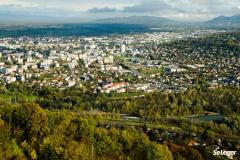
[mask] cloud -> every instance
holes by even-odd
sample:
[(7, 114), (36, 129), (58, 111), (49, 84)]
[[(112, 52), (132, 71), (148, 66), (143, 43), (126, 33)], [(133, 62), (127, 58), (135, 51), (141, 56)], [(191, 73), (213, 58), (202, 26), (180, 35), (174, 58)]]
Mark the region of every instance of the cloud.
[(127, 6), (120, 8), (113, 8), (107, 7), (99, 8), (95, 7), (88, 10), (88, 12), (93, 13), (113, 12), (131, 13), (154, 13), (158, 12), (175, 11), (180, 11), (180, 9), (176, 8), (165, 2), (160, 0), (150, 0), (148, 1), (143, 1), (139, 3), (133, 5)]
[(44, 16), (57, 17), (63, 17), (63, 19), (69, 17), (73, 17), (77, 19), (82, 19), (84, 18), (89, 20), (104, 17), (104, 18), (111, 17), (131, 16), (134, 15), (138, 16), (145, 15), (156, 16), (174, 19), (178, 20), (201, 21), (209, 19), (215, 17), (223, 15), (227, 16), (231, 16), (236, 14), (240, 14), (240, 0), (170, 0), (112, 0), (47, 0), (0, 0), (0, 14), (9, 15), (10, 18), (16, 15)]
[(145, 13), (151, 13), (163, 11), (167, 11), (176, 9), (178, 9), (171, 6), (171, 5), (163, 1), (153, 0), (151, 1), (144, 1), (141, 3), (133, 6), (127, 7), (126, 7), (122, 10), (125, 12)]
[(90, 9), (89, 8), (88, 12), (93, 13), (105, 13), (112, 12), (116, 12), (119, 11), (115, 8), (106, 7), (102, 8), (95, 8), (97, 7)]

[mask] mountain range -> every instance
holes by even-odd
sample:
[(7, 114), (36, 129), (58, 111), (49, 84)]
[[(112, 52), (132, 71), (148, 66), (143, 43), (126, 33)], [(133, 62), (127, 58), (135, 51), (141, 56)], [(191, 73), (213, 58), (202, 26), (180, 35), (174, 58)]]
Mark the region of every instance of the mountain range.
[(45, 23), (47, 24), (51, 24), (55, 22), (55, 24), (108, 24), (131, 24), (144, 26), (149, 28), (176, 27), (217, 27), (221, 28), (236, 27), (240, 27), (240, 13), (239, 15), (235, 15), (230, 17), (224, 16), (217, 17), (205, 22), (186, 22), (178, 21), (166, 18), (150, 16), (140, 16), (120, 17), (114, 18), (100, 19), (92, 21), (81, 21), (74, 19), (69, 19), (69, 20), (65, 22), (62, 20), (58, 18), (54, 18), (54, 20), (50, 17), (42, 16), (38, 17), (30, 16), (21, 16), (21, 15), (14, 17), (9, 18), (8, 16), (0, 15), (0, 24), (23, 24), (25, 23), (20, 20), (24, 18), (26, 19), (34, 24), (41, 24), (38, 20), (47, 22)]
[(220, 29), (229, 30), (236, 29), (240, 28), (240, 15), (234, 15), (236, 16), (229, 17), (221, 16), (205, 22), (181, 22), (165, 18), (148, 16), (141, 16), (123, 17), (117, 18), (101, 19), (90, 22), (80, 23), (63, 23), (59, 22), (58, 24), (42, 24), (28, 25), (20, 24), (21, 22), (19, 20), (19, 24), (12, 22), (12, 25), (1, 24), (5, 20), (0, 17), (0, 37), (5, 37), (36, 36), (43, 36), (47, 35), (54, 36), (94, 36), (101, 35), (118, 34), (141, 33), (157, 31), (182, 31), (192, 29)]
[(211, 25), (218, 26), (222, 27), (220, 26), (231, 27), (236, 27), (240, 26), (240, 15), (235, 15), (230, 17), (222, 16), (218, 17), (206, 22), (206, 24)]
[(125, 17), (113, 18), (105, 19), (101, 19), (94, 21), (94, 23), (109, 24), (109, 23), (114, 24), (133, 24), (142, 25), (150, 27), (172, 27), (170, 26), (187, 27), (240, 27), (240, 15), (236, 15), (231, 17), (222, 16), (212, 19), (208, 21), (202, 22), (182, 22), (169, 19), (165, 18), (149, 16), (139, 16)]
[(135, 24), (139, 25), (156, 26), (161, 26), (174, 25), (182, 23), (183, 22), (179, 22), (169, 19), (160, 17), (148, 16), (134, 16), (130, 17), (121, 17), (117, 18), (101, 19), (100, 19), (93, 22), (105, 24), (105, 23), (109, 23), (126, 24)]

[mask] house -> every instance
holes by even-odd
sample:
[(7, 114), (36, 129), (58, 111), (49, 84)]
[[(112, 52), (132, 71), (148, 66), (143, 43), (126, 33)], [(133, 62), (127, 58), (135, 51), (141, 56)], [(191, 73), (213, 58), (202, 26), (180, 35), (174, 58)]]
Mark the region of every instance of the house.
[(6, 74), (11, 74), (12, 72), (13, 71), (9, 68), (3, 67), (1, 69), (1, 73)]
[(168, 73), (173, 73), (182, 72), (186, 72), (187, 70), (182, 68), (178, 68), (180, 67), (174, 65), (170, 65), (170, 66), (165, 67), (165, 71)]
[[(117, 83), (113, 83), (105, 85), (102, 87), (102, 92), (107, 93), (109, 93), (113, 91), (120, 92), (124, 92), (122, 91), (126, 92), (126, 88), (130, 85), (129, 84), (128, 82), (121, 82)], [(122, 89), (125, 88), (125, 90)]]
[(75, 64), (73, 63), (68, 63), (68, 68), (72, 70), (73, 69), (75, 68)]
[(114, 59), (113, 56), (107, 56), (109, 57), (105, 57), (103, 60), (104, 63), (107, 64), (113, 64), (114, 63)]
[(5, 78), (6, 83), (10, 84), (11, 83), (15, 82), (17, 79), (15, 78), (17, 77), (7, 76)]
[(68, 87), (72, 87), (76, 85), (76, 81), (74, 80), (69, 80), (67, 81)]

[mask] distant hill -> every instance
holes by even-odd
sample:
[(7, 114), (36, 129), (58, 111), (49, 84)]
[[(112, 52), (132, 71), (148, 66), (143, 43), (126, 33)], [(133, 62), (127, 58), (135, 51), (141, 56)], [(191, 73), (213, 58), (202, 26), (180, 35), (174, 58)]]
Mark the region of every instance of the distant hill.
[(130, 17), (121, 17), (117, 18), (101, 19), (94, 21), (96, 23), (108, 23), (125, 24), (133, 24), (142, 25), (150, 27), (154, 27), (169, 26), (179, 25), (183, 23), (179, 22), (170, 19), (158, 17), (150, 16), (132, 16)]
[(221, 16), (205, 22), (181, 22), (165, 18), (160, 17), (148, 16), (142, 16), (122, 17), (116, 18), (102, 19), (94, 21), (94, 23), (99, 23), (106, 24), (104, 23), (111, 24), (132, 24), (143, 25), (149, 27), (153, 27), (151, 28), (158, 27), (162, 28), (164, 27), (187, 28), (215, 28), (240, 27), (240, 15), (234, 15), (236, 16), (229, 17)]
[(108, 23), (102, 24), (83, 23), (79, 24), (73, 24), (51, 25), (39, 25), (11, 26), (6, 26), (0, 27), (0, 38), (3, 37), (15, 37), (28, 36), (32, 37), (47, 36), (55, 36), (59, 37), (68, 36), (98, 36), (114, 34), (126, 34), (137, 33), (141, 33), (150, 32), (149, 28), (141, 25), (133, 24), (106, 24)]
[[(230, 17), (221, 16), (205, 22), (181, 22), (165, 18), (149, 16), (139, 16), (125, 17), (104, 19), (96, 20), (91, 22), (81, 23), (62, 23), (51, 25), (53, 24), (46, 24), (44, 25), (35, 23), (34, 25), (30, 25), (22, 24), (21, 21), (16, 21), (20, 16), (5, 24), (4, 21), (7, 22), (8, 18), (0, 15), (0, 37), (8, 37), (31, 36), (87, 36), (93, 36), (114, 34), (118, 34), (141, 33), (159, 31), (182, 31), (194, 29), (223, 29), (230, 30), (240, 28), (240, 15), (237, 15)], [(51, 17), (47, 19), (43, 17), (39, 17), (45, 20), (51, 20)], [(29, 22), (31, 19), (33, 23), (35, 19), (30, 17)], [(5, 25), (9, 23), (14, 25)]]
[(207, 22), (205, 23), (210, 26), (221, 27), (240, 27), (240, 15), (236, 15), (231, 17), (222, 16), (215, 18)]

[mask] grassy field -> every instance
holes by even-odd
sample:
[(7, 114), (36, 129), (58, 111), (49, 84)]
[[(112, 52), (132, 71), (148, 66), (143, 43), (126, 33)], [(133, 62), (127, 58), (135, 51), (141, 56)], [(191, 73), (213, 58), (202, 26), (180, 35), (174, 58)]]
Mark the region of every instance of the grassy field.
[(150, 68), (146, 67), (142, 67), (137, 70), (142, 73), (147, 75), (158, 74), (162, 74), (163, 73), (163, 69), (161, 68), (152, 68), (154, 67)]

